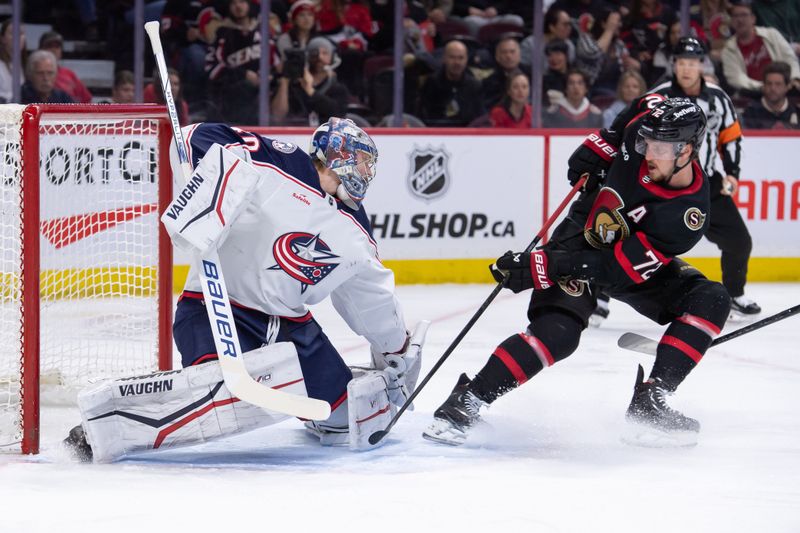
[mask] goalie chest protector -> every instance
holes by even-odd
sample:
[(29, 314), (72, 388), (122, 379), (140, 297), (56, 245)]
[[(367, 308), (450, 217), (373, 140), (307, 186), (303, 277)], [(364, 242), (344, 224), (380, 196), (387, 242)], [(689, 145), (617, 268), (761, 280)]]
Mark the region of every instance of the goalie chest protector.
[[(333, 197), (321, 191), (317, 174), (307, 155), (292, 144), (258, 137), (259, 150), (250, 150), (246, 157), (263, 173), (263, 183), (257, 190), (248, 207), (237, 220), (218, 250), (232, 302), (272, 315), (301, 316), (307, 312), (306, 305), (317, 303), (358, 274), (360, 289), (352, 293), (357, 300), (367, 284), (379, 285), (377, 293), (393, 286), (392, 274), (381, 265), (363, 207), (355, 212)], [(249, 134), (220, 125), (201, 124), (199, 131), (188, 133), (193, 159), (204, 153), (200, 141), (205, 126), (224, 127), (228, 135), (235, 135), (246, 144)], [(198, 277), (192, 267), (185, 287), (187, 291), (200, 292), (201, 288)], [(214, 142), (224, 142), (218, 135), (214, 135)]]

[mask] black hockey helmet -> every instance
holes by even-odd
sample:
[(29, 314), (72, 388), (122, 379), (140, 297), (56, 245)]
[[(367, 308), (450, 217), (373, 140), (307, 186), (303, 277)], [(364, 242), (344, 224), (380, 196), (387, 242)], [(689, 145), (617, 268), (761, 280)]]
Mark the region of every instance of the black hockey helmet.
[(643, 155), (646, 154), (648, 139), (672, 144), (675, 158), (689, 142), (693, 144), (693, 153), (696, 153), (701, 143), (706, 130), (706, 116), (702, 109), (688, 98), (669, 98), (659, 103), (646, 115), (642, 119), (639, 126), (636, 151)]
[(673, 59), (682, 58), (695, 58), (702, 61), (706, 55), (705, 49), (702, 43), (694, 37), (687, 36), (685, 37), (681, 37), (673, 49)]
[(657, 104), (648, 114), (643, 117), (639, 130), (640, 135), (656, 140), (675, 143), (698, 143), (705, 132), (706, 126), (706, 115), (698, 105), (687, 98), (676, 97), (667, 99)]

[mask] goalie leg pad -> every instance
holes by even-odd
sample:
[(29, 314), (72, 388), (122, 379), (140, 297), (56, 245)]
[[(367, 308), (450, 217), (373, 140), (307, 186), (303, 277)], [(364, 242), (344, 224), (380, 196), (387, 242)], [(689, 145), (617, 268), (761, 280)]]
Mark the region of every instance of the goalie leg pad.
[(384, 371), (352, 368), (353, 376), (347, 387), (347, 402), (342, 403), (332, 414), (330, 418), (321, 422), (308, 421), (305, 425), (308, 430), (319, 438), (322, 445), (337, 446), (349, 446), (351, 450), (362, 451), (380, 446), (382, 442), (372, 446), (368, 440), (369, 436), (376, 431), (384, 429), (396, 412), (396, 408), (390, 401), (387, 386), (387, 377)]
[[(110, 462), (130, 453), (147, 450), (191, 445), (277, 423), (290, 417), (248, 404), (231, 395), (224, 383), (218, 361), (174, 371), (160, 372), (144, 376), (105, 381), (81, 392), (78, 397), (78, 403), (87, 440), (92, 448), (95, 462)], [(306, 396), (306, 391), (295, 347), (290, 343), (277, 343), (244, 353), (243, 358), (248, 372), (258, 381), (265, 385), (295, 394)]]
[(375, 445), (369, 443), (369, 436), (376, 431), (385, 429), (396, 412), (396, 407), (390, 400), (387, 385), (388, 380), (385, 371), (370, 370), (364, 371), (363, 376), (359, 371), (354, 370), (354, 377), (358, 371), (360, 373), (348, 383), (348, 403), (349, 446), (351, 450), (365, 450), (377, 447), (384, 443), (384, 438)]

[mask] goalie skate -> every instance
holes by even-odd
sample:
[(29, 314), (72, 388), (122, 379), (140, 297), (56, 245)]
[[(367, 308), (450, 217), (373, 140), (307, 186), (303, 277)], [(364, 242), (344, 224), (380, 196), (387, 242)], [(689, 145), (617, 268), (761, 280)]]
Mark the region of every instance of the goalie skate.
[(666, 402), (666, 396), (670, 393), (657, 381), (643, 381), (644, 370), (639, 364), (633, 397), (626, 413), (627, 426), (622, 436), (622, 441), (628, 444), (646, 447), (684, 447), (696, 445), (700, 426), (699, 422), (671, 408)]
[(70, 430), (67, 438), (63, 440), (63, 444), (69, 451), (73, 457), (81, 462), (92, 462), (93, 458), (93, 452), (91, 447), (87, 442), (84, 430), (81, 425), (77, 425)]
[(479, 410), (485, 403), (468, 388), (470, 381), (466, 374), (462, 373), (456, 385), (447, 400), (435, 411), (433, 423), (423, 431), (423, 437), (428, 440), (454, 446), (462, 445), (466, 440), (468, 431), (480, 421)]

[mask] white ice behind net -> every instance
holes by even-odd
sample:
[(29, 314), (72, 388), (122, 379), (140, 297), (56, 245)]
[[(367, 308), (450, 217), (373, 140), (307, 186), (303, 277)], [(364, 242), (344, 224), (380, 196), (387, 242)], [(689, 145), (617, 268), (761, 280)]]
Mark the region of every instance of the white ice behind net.
[[(153, 120), (84, 118), (65, 121), (48, 121), (45, 114), (40, 127), (40, 243), (41, 263), (40, 288), (40, 366), (43, 401), (69, 401), (81, 386), (105, 378), (145, 373), (156, 369), (158, 344), (157, 259), (158, 248), (157, 123)], [(19, 278), (19, 162), (10, 157), (12, 165), (2, 167), (5, 179), (14, 183), (3, 187), (2, 241), (4, 292), (0, 354), (0, 445), (8, 432), (18, 441), (20, 428), (17, 418), (20, 380), (19, 287), (7, 291), (8, 283)], [(13, 139), (12, 127), (3, 122), (1, 132)]]

